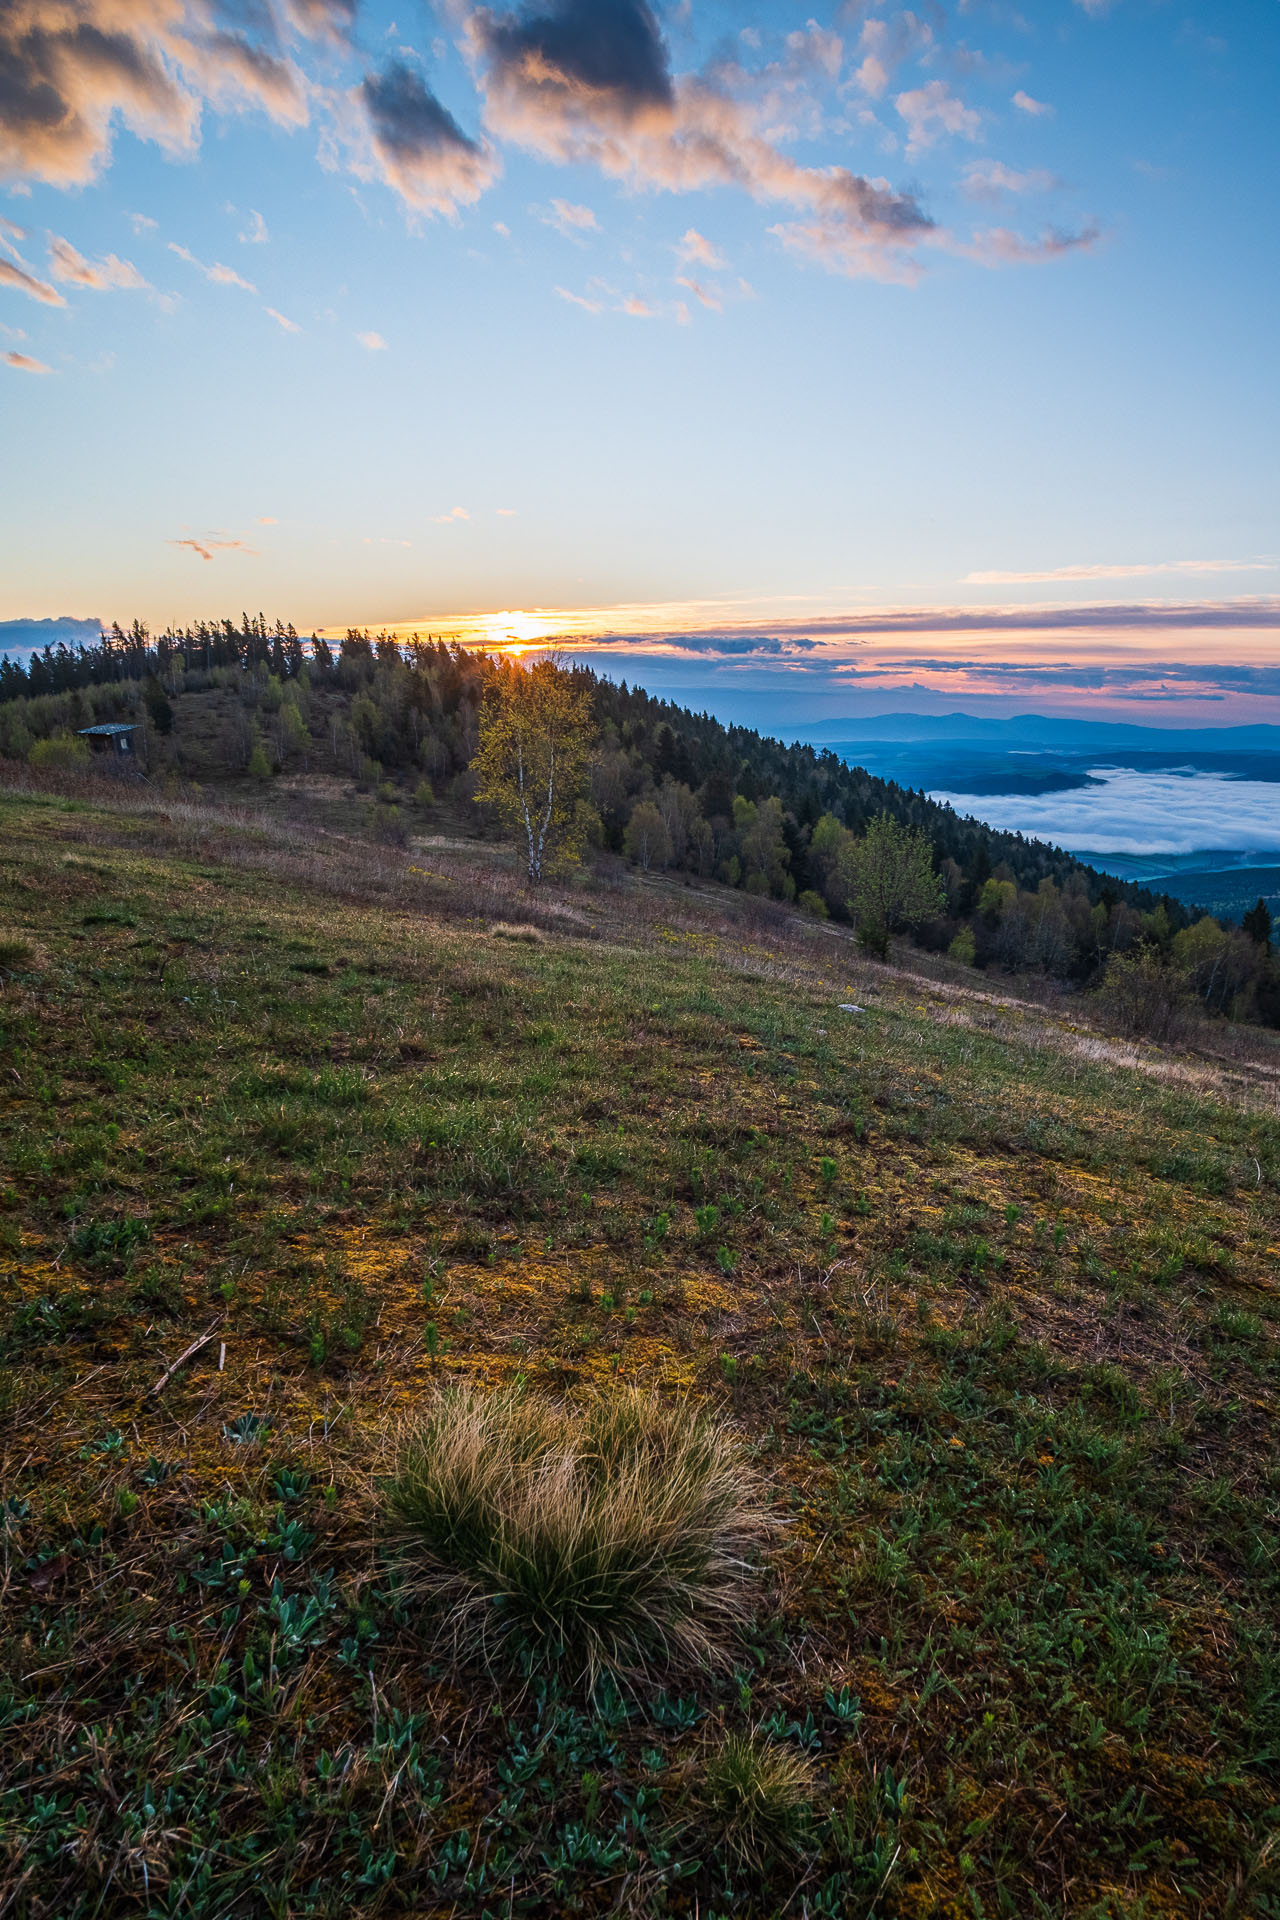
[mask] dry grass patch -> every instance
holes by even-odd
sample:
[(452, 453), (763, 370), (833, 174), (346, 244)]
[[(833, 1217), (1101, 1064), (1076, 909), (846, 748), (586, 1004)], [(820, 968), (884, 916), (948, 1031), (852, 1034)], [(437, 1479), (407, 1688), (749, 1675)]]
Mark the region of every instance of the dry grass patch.
[(461, 1650), (486, 1654), (510, 1636), (526, 1649), (592, 1677), (603, 1669), (623, 1674), (721, 1662), (732, 1632), (749, 1618), (760, 1553), (773, 1527), (760, 1490), (730, 1430), (684, 1400), (668, 1402), (635, 1387), (599, 1393), (572, 1411), (540, 1393), (518, 1388), (490, 1391), (460, 1386), (440, 1392), (424, 1417), (402, 1433), (386, 1495), (409, 1561), (418, 1561), (420, 1590), (445, 1603)]
[(733, 1732), (703, 1756), (696, 1799), (719, 1833), (721, 1846), (732, 1864), (739, 1869), (762, 1869), (775, 1863), (779, 1855), (798, 1852), (803, 1843), (819, 1778), (813, 1760), (792, 1748), (775, 1744), (762, 1734)]

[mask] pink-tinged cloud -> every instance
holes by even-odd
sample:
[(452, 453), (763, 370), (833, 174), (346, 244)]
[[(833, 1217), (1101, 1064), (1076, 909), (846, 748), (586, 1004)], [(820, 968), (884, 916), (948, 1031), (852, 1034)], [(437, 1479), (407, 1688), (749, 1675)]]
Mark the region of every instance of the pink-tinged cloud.
[(973, 572), (963, 577), (962, 584), (980, 584), (984, 585), (1049, 583), (1066, 581), (1139, 577), (1169, 573), (1201, 574), (1280, 571), (1280, 560), (1272, 559), (1242, 561), (1208, 561), (1190, 560), (1143, 563), (1071, 565), (1039, 572), (1013, 572), (995, 571)]
[(414, 70), (399, 60), (390, 62), (380, 74), (369, 74), (349, 98), (350, 111), (344, 135), (354, 152), (353, 168), (360, 176), (379, 175), (414, 211), (455, 220), (460, 207), (474, 204), (502, 173), (501, 159), (489, 143), (470, 138)]
[(1032, 117), (1041, 117), (1053, 115), (1054, 110), (1052, 106), (1029, 95), (1024, 90), (1018, 89), (1012, 96), (1012, 104), (1021, 112)]
[(622, 311), (632, 317), (642, 317), (646, 318), (655, 316), (655, 310), (636, 295), (632, 295), (625, 298), (622, 305)]
[(387, 343), (380, 333), (372, 330), (356, 333), (355, 338), (367, 351), (378, 352), (387, 350)]
[[(258, 108), (283, 125), (300, 126), (308, 119), (308, 87), (301, 73), (283, 49), (276, 17), (269, 7), (243, 9), (234, 30), (219, 20), (216, 5), (180, 0), (12, 0), (0, 9), (0, 73), (4, 73), (4, 107), (0, 117), (0, 174), (65, 187), (86, 184), (103, 171), (118, 124), (172, 152), (190, 151), (198, 144), (202, 106), (207, 102), (222, 111)], [(316, 0), (290, 0), (291, 22), (302, 30), (350, 18), (350, 9)]]
[(981, 138), (981, 115), (964, 104), (942, 80), (933, 80), (918, 88), (905, 91), (896, 96), (894, 106), (908, 129), (907, 154), (911, 158), (932, 146), (946, 133), (972, 142)]
[(1056, 176), (1045, 169), (1015, 170), (998, 161), (974, 160), (964, 168), (963, 187), (969, 198), (997, 203), (1006, 195), (1018, 196), (1046, 193), (1060, 188), (1064, 183)]
[(712, 271), (724, 270), (726, 262), (713, 244), (694, 228), (689, 228), (677, 245), (677, 254), (686, 264), (702, 266)]
[(808, 217), (782, 234), (787, 244), (842, 272), (901, 278), (896, 257), (932, 230), (933, 223), (910, 194), (895, 193), (886, 181), (868, 180), (842, 167), (806, 168), (779, 147), (760, 104), (736, 98), (711, 78), (674, 78), (656, 18), (645, 0), (614, 0), (606, 11), (577, 0), (555, 0), (547, 13), (499, 14), (482, 7), (471, 17), (467, 32), (485, 98), (485, 121), (494, 133), (558, 164), (591, 164), (634, 187), (682, 193), (733, 185), (761, 203), (792, 205)]
[(863, 20), (857, 48), (862, 60), (854, 72), (854, 83), (870, 99), (880, 99), (887, 90), (893, 74), (904, 61), (926, 57), (934, 47), (934, 29), (913, 12), (907, 11), (890, 20), (874, 16)]
[(599, 230), (597, 216), (589, 206), (571, 203), (561, 198), (553, 198), (548, 209), (537, 209), (537, 217), (567, 237), (575, 237), (586, 232)]
[(713, 311), (722, 311), (723, 302), (714, 289), (707, 287), (692, 276), (678, 276), (677, 283), (690, 291), (703, 306)]
[(298, 334), (301, 330), (300, 325), (272, 307), (267, 306), (264, 310), (277, 324), (284, 331), (291, 334)]
[(200, 261), (188, 248), (176, 242), (169, 242), (168, 247), (171, 252), (192, 266), (213, 284), (234, 286), (256, 295), (258, 289), (232, 269), (220, 263), (209, 266)]
[(62, 307), (66, 305), (65, 297), (52, 285), (40, 279), (18, 262), (0, 258), (0, 286), (9, 285), (24, 293), (29, 297), (48, 305)]
[(206, 536), (199, 539), (192, 537), (171, 540), (167, 543), (179, 548), (190, 550), (205, 561), (211, 561), (216, 553), (235, 552), (256, 557), (257, 551), (241, 540), (218, 537)]
[(993, 228), (976, 233), (968, 244), (953, 243), (949, 249), (985, 267), (1044, 264), (1074, 252), (1090, 250), (1100, 242), (1103, 233), (1098, 225), (1091, 222), (1075, 233), (1048, 226), (1034, 239), (1007, 228)]
[(16, 370), (39, 374), (48, 374), (53, 371), (47, 364), (25, 353), (10, 350), (5, 352), (2, 357), (5, 363)]
[(64, 238), (49, 234), (48, 245), (51, 277), (61, 282), (98, 290), (120, 289), (145, 290), (149, 284), (133, 264), (111, 253), (95, 263), (88, 260)]
[(575, 293), (557, 284), (554, 290), (556, 295), (565, 301), (576, 306), (593, 315), (599, 315), (603, 309), (602, 303), (586, 296)]
[(295, 62), (241, 32), (217, 31), (189, 35), (178, 57), (187, 76), (198, 92), (221, 112), (238, 111), (257, 107), (279, 124), (298, 128), (308, 123), (309, 113), (307, 85)]
[(462, 506), (456, 506), (447, 513), (433, 517), (436, 524), (448, 525), (463, 522), (468, 522), (471, 518), (470, 512)]

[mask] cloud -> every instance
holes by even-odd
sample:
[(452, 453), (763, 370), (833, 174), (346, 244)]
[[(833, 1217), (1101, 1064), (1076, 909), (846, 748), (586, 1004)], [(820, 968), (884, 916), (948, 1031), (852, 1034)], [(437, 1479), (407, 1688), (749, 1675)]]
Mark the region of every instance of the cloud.
[(874, 16), (863, 21), (857, 47), (863, 58), (854, 75), (854, 83), (867, 98), (880, 99), (887, 90), (893, 72), (907, 58), (925, 56), (933, 48), (934, 36), (932, 27), (908, 11), (891, 22)]
[(372, 330), (356, 333), (355, 338), (369, 352), (387, 351), (387, 343), (380, 333)]
[(302, 34), (312, 39), (327, 39), (340, 44), (350, 41), (355, 22), (356, 0), (285, 0), (287, 11), (292, 22)]
[(56, 280), (97, 290), (119, 289), (146, 289), (149, 284), (132, 264), (111, 253), (95, 263), (86, 259), (66, 240), (50, 233), (48, 240), (51, 276)]
[[(250, 0), (86, 0), (15, 0), (0, 9), (0, 173), (62, 187), (87, 184), (107, 165), (117, 123), (173, 152), (191, 151), (198, 143), (204, 103), (223, 111), (257, 107), (281, 124), (299, 126), (308, 120), (308, 85), (283, 48), (273, 8)], [(349, 0), (287, 0), (290, 24), (311, 37), (346, 38), (353, 13)]]
[(499, 89), (507, 92), (513, 107), (534, 105), (550, 118), (605, 109), (610, 116), (633, 117), (652, 107), (671, 108), (674, 98), (670, 66), (656, 18), (645, 0), (554, 0), (546, 11), (499, 16), (482, 7), (470, 24), (484, 49)]
[(969, 243), (948, 242), (948, 249), (987, 267), (1041, 264), (1076, 251), (1088, 251), (1102, 239), (1101, 228), (1091, 222), (1075, 233), (1054, 227), (1046, 227), (1037, 238), (1031, 239), (1008, 228), (990, 228), (975, 234)]
[(155, 219), (144, 214), (135, 212), (127, 216), (137, 236), (157, 230), (158, 223)]
[(262, 525), (274, 525), (279, 523), (275, 516), (264, 515), (257, 518), (257, 524)]
[(601, 313), (603, 309), (603, 302), (573, 292), (557, 284), (554, 289), (555, 293), (565, 301), (575, 305), (594, 315)]
[(309, 117), (307, 87), (300, 71), (293, 62), (239, 32), (217, 31), (191, 36), (178, 55), (189, 77), (195, 80), (202, 95), (225, 112), (257, 106), (279, 123), (296, 127), (305, 125)]
[(295, 334), (301, 331), (300, 325), (287, 317), (273, 307), (267, 306), (265, 311), (278, 325), (285, 332)]
[(678, 244), (676, 249), (681, 259), (688, 264), (704, 266), (713, 271), (722, 270), (727, 263), (711, 242), (691, 226), (686, 232)]
[(1019, 88), (1012, 96), (1012, 104), (1020, 111), (1032, 117), (1040, 117), (1052, 115), (1054, 111), (1052, 106), (1036, 99)]
[(238, 235), (241, 242), (247, 244), (266, 244), (269, 240), (269, 232), (265, 221), (260, 212), (251, 209), (248, 227)]
[(790, 204), (809, 218), (776, 230), (785, 243), (839, 272), (904, 277), (897, 256), (934, 228), (914, 197), (840, 167), (805, 167), (780, 149), (759, 106), (734, 97), (713, 79), (695, 76), (674, 78), (655, 15), (644, 0), (553, 0), (546, 10), (501, 14), (482, 7), (471, 18), (467, 30), (485, 99), (485, 121), (494, 133), (558, 164), (595, 164), (607, 175), (639, 188), (682, 193), (733, 185), (763, 204)]
[(599, 231), (597, 217), (589, 206), (571, 203), (561, 198), (553, 198), (548, 209), (534, 208), (536, 217), (568, 238), (576, 238), (586, 231)]
[(208, 266), (203, 263), (185, 246), (171, 241), (168, 245), (169, 250), (195, 268), (212, 283), (237, 287), (257, 295), (258, 289), (232, 269), (220, 263)]
[(655, 317), (655, 310), (636, 295), (632, 295), (625, 298), (622, 305), (622, 311), (632, 317)]
[[(650, 638), (659, 641), (663, 650), (698, 657), (733, 659), (744, 658), (791, 658), (813, 652), (818, 643), (804, 636), (779, 637), (766, 635), (731, 633), (695, 634), (672, 632), (653, 634)], [(609, 633), (592, 637), (591, 647), (635, 649), (636, 634)]]
[(66, 305), (65, 298), (55, 287), (33, 275), (23, 264), (0, 258), (0, 286), (10, 285), (25, 293), (30, 297), (48, 305), (62, 307)]
[(1280, 816), (1274, 783), (1233, 779), (1211, 772), (1147, 772), (1124, 767), (1102, 766), (1089, 769), (1098, 785), (1039, 796), (976, 796), (957, 791), (935, 791), (933, 796), (1002, 830), (1020, 831), (1079, 852), (1170, 855), (1215, 849), (1280, 851)]
[(473, 204), (500, 174), (501, 161), (490, 145), (470, 139), (413, 68), (394, 60), (379, 74), (368, 74), (357, 92), (374, 161), (382, 177), (416, 211), (453, 218), (460, 206)]
[(216, 552), (237, 552), (256, 557), (257, 551), (241, 540), (222, 537), (206, 536), (199, 539), (190, 536), (166, 542), (179, 548), (188, 549), (206, 561), (211, 561)]
[(974, 160), (964, 170), (963, 187), (966, 194), (973, 199), (997, 202), (1005, 195), (1042, 194), (1059, 188), (1064, 184), (1058, 177), (1044, 169), (1014, 170), (997, 161)]
[(0, 9), (0, 74), (4, 74), (4, 110), (0, 117), (0, 173), (38, 179), (59, 187), (86, 183), (96, 175), (110, 150), (113, 123), (118, 115), (137, 135), (179, 151), (194, 144), (199, 105), (175, 74), (170, 59), (180, 18), (171, 0), (135, 0), (126, 8), (107, 0), (79, 0), (79, 5), (56, 4), (56, 0), (28, 0)]
[(517, 510), (505, 508), (500, 508), (496, 510), (498, 517), (516, 517)]
[(952, 134), (973, 142), (981, 138), (981, 115), (954, 95), (944, 81), (934, 80), (919, 88), (897, 94), (894, 104), (908, 131), (907, 156), (912, 157), (934, 145), (943, 134)]
[(691, 291), (702, 305), (713, 311), (723, 311), (723, 302), (714, 289), (705, 286), (692, 276), (678, 276), (677, 283)]
[(14, 369), (39, 374), (48, 374), (53, 371), (46, 363), (19, 351), (5, 351), (0, 357), (6, 364)]
[(1133, 577), (1167, 573), (1274, 572), (1280, 565), (1277, 560), (1229, 561), (1188, 561), (1129, 564), (1096, 564), (1076, 565), (1038, 572), (1010, 572), (996, 571), (974, 572), (963, 577), (962, 584), (1022, 584)]

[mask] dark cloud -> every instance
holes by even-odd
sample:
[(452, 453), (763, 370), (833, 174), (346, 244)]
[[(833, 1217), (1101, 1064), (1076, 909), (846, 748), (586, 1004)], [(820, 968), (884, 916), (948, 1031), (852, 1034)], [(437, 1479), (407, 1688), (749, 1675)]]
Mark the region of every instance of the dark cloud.
[(1223, 601), (1176, 603), (1154, 601), (1125, 604), (1048, 605), (1016, 607), (928, 607), (826, 616), (797, 623), (796, 630), (828, 637), (872, 637), (915, 632), (1005, 632), (1169, 629), (1173, 630), (1244, 629), (1280, 630), (1280, 596), (1252, 596)]
[(499, 173), (498, 159), (487, 146), (470, 138), (412, 68), (396, 60), (378, 74), (367, 75), (358, 92), (376, 159), (384, 177), (412, 207), (431, 213), (453, 214), (459, 204), (472, 204)]
[(31, 176), (63, 187), (92, 179), (109, 147), (111, 118), (118, 112), (138, 133), (179, 146), (191, 138), (193, 105), (161, 57), (173, 13), (163, 0), (139, 0), (127, 10), (107, 5), (106, 0), (29, 0), (23, 5), (0, 4), (0, 176)]
[[(812, 651), (819, 643), (804, 637), (783, 638), (737, 634), (691, 634), (673, 633), (652, 635), (652, 642), (693, 656), (716, 658), (790, 657)], [(637, 643), (635, 634), (606, 634), (592, 638), (591, 647), (615, 647), (634, 651)]]
[(484, 8), (475, 16), (475, 30), (497, 76), (536, 90), (592, 93), (607, 98), (615, 108), (628, 112), (647, 106), (670, 106), (674, 96), (669, 61), (656, 18), (646, 0), (563, 0), (548, 11), (498, 16)]
[(886, 180), (863, 178), (842, 167), (801, 166), (781, 145), (768, 97), (739, 97), (729, 67), (674, 79), (656, 18), (645, 0), (564, 0), (556, 8), (499, 15), (485, 8), (473, 15), (467, 27), (485, 96), (487, 123), (495, 133), (557, 163), (592, 164), (636, 187), (681, 193), (721, 186), (736, 187), (760, 203), (795, 207), (801, 218), (774, 230), (783, 242), (839, 272), (901, 280), (915, 275), (907, 250), (935, 226), (912, 194), (895, 191)]

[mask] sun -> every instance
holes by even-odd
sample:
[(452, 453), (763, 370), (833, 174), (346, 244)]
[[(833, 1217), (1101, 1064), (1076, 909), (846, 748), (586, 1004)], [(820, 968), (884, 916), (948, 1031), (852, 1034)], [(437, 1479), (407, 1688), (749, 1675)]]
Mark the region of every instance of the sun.
[(516, 654), (522, 653), (544, 641), (554, 626), (546, 617), (527, 613), (521, 610), (504, 610), (481, 616), (479, 623), (483, 628), (488, 644), (503, 651)]

